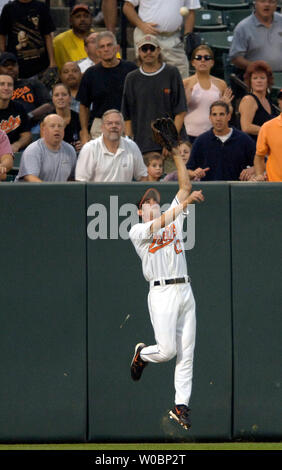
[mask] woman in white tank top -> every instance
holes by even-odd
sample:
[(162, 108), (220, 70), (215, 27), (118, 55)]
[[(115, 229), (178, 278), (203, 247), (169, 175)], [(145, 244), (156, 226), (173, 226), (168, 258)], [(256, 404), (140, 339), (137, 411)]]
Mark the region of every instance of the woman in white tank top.
[(200, 45), (192, 53), (191, 63), (197, 73), (183, 80), (188, 107), (188, 111), (184, 119), (184, 123), (187, 135), (192, 143), (195, 138), (212, 127), (209, 117), (209, 109), (211, 104), (217, 100), (222, 99), (230, 104), (233, 97), (232, 91), (227, 85), (225, 81), (211, 75), (210, 72), (214, 64), (214, 56), (212, 50), (206, 45)]

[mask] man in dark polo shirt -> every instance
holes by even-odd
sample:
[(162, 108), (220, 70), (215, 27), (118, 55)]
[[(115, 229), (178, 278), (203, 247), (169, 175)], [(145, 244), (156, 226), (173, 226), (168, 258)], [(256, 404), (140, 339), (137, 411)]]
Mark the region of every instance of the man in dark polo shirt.
[[(98, 137), (101, 133), (101, 120), (103, 113), (110, 109), (121, 110), (121, 105), (124, 82), (126, 77), (129, 72), (138, 67), (132, 62), (120, 59), (116, 56), (118, 47), (115, 36), (109, 31), (104, 31), (97, 36), (97, 49), (101, 62), (88, 68), (85, 72), (82, 78), (77, 96), (77, 99), (80, 103), (81, 141), (84, 144), (90, 140), (90, 133), (92, 138)], [(91, 131), (89, 132), (89, 127), (91, 127)]]
[(23, 149), (31, 142), (32, 138), (30, 130), (30, 123), (26, 112), (23, 106), (20, 104), (11, 100), (13, 93), (13, 87), (14, 85), (12, 77), (8, 75), (0, 75), (0, 129), (4, 131), (8, 135), (12, 148), (13, 152), (17, 152)]
[[(190, 157), (186, 167), (190, 170), (194, 170), (197, 168), (208, 169), (202, 181), (232, 181), (242, 179), (242, 171), (244, 175), (247, 168), (251, 178), (253, 175), (253, 164), (255, 153), (255, 142), (245, 133), (229, 126), (231, 115), (229, 105), (223, 101), (215, 101), (210, 108), (210, 118), (213, 128), (197, 137), (193, 144)], [(248, 179), (245, 174), (244, 180)]]

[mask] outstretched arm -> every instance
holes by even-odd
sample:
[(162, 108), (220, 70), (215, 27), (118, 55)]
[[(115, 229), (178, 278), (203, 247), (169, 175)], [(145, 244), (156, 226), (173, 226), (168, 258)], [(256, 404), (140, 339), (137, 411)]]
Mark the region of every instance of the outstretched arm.
[(176, 168), (178, 177), (179, 191), (178, 189), (177, 198), (180, 203), (181, 203), (186, 200), (189, 195), (191, 191), (192, 187), (187, 169), (182, 157), (179, 151), (179, 147), (175, 147), (172, 149), (172, 153)]
[(204, 202), (204, 197), (201, 190), (198, 191), (194, 191), (185, 199), (181, 203), (165, 212), (158, 218), (152, 223), (150, 229), (151, 233), (155, 233), (162, 228), (172, 223), (177, 217), (179, 215), (186, 209), (187, 205), (197, 202)]

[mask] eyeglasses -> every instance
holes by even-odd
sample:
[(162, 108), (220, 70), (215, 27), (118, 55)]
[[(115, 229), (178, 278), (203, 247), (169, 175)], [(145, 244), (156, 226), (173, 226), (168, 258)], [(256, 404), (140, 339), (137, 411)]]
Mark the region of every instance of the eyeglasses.
[(193, 58), (196, 60), (201, 61), (203, 58), (206, 62), (207, 61), (214, 59), (209, 55), (197, 55)]
[(142, 46), (141, 47), (142, 52), (146, 53), (149, 49), (152, 53), (153, 52), (156, 50), (156, 46), (150, 44), (146, 44)]

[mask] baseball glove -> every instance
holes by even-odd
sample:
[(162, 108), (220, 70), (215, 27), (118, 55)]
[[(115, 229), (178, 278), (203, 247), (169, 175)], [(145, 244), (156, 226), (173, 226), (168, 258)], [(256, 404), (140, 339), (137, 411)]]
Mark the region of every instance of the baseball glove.
[(57, 83), (59, 78), (58, 69), (57, 67), (49, 67), (42, 73), (40, 77), (39, 77), (41, 82), (45, 85), (47, 89), (51, 90), (53, 86)]
[(152, 130), (154, 139), (156, 143), (158, 143), (161, 147), (166, 149), (171, 152), (172, 148), (179, 146), (179, 136), (177, 130), (173, 121), (171, 118), (166, 118), (162, 117), (164, 118), (159, 118), (152, 122), (151, 125)]

